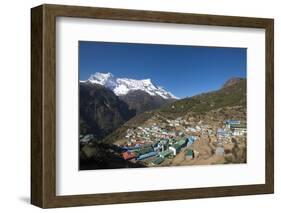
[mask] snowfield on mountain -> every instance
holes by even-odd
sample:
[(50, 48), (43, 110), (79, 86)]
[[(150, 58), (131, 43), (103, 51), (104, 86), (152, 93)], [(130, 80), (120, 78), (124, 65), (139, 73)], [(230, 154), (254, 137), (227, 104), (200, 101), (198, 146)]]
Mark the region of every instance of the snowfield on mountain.
[(122, 96), (126, 95), (130, 92), (140, 90), (145, 92), (152, 96), (159, 96), (165, 99), (179, 99), (170, 92), (165, 90), (163, 87), (155, 85), (151, 82), (151, 79), (146, 79), (140, 80), (125, 78), (116, 78), (110, 73), (105, 73), (96, 72), (96, 73), (91, 75), (89, 79), (85, 81), (79, 81), (82, 82), (96, 84), (102, 85), (103, 86), (111, 90), (118, 96)]

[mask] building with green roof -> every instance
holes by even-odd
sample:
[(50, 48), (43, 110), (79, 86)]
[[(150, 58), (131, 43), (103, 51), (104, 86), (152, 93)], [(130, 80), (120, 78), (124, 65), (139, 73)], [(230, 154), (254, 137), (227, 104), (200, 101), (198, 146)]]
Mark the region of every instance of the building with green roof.
[(172, 151), (168, 149), (169, 150), (166, 150), (162, 152), (159, 153), (159, 156), (163, 158), (165, 158), (170, 156), (174, 153)]
[(184, 147), (186, 144), (186, 140), (182, 139), (180, 140), (175, 144), (181, 145), (179, 146)]
[(162, 157), (158, 157), (152, 161), (151, 164), (154, 165), (158, 165), (164, 161), (164, 158)]
[(186, 160), (190, 160), (194, 158), (194, 151), (192, 149), (188, 149), (187, 151), (186, 149), (185, 156)]
[(247, 132), (246, 125), (245, 123), (242, 123), (238, 124), (234, 124), (230, 125), (230, 130), (231, 130), (233, 135), (236, 136), (241, 136), (246, 134)]

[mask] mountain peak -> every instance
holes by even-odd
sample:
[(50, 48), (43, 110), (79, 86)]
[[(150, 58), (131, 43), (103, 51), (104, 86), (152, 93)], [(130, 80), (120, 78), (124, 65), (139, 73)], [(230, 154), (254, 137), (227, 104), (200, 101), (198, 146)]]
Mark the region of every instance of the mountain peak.
[(145, 92), (152, 96), (159, 96), (165, 99), (179, 99), (171, 93), (167, 91), (162, 87), (157, 86), (152, 83), (151, 79), (144, 79), (140, 80), (125, 78), (115, 78), (112, 73), (107, 72), (109, 73), (96, 72), (95, 74), (90, 75), (90, 78), (86, 81), (94, 84), (98, 84), (110, 89), (118, 96), (122, 96), (127, 94), (131, 91), (133, 91), (140, 90)]
[(96, 72), (95, 74), (91, 74), (89, 79), (88, 80), (90, 83), (102, 85), (108, 88), (112, 89), (116, 86), (115, 79), (112, 73), (106, 73)]
[(232, 78), (231, 78), (224, 83), (222, 87), (223, 88), (231, 86), (240, 82), (243, 80), (244, 80), (244, 78), (234, 77)]
[(143, 83), (148, 84), (152, 84), (151, 79), (143, 79), (143, 81), (142, 79)]
[(107, 81), (109, 79), (114, 77), (113, 74), (108, 72), (109, 73), (105, 73), (97, 72), (95, 74), (91, 74), (88, 80), (91, 81), (96, 81), (101, 83)]

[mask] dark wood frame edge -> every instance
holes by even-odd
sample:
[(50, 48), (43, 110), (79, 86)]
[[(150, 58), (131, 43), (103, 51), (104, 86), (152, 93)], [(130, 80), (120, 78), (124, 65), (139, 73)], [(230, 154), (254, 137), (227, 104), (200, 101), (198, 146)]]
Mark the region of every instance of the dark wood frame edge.
[[(159, 201), (185, 199), (230, 196), (261, 194), (274, 193), (274, 20), (272, 19), (226, 16), (192, 14), (134, 10), (103, 8), (83, 7), (59, 5), (46, 5), (46, 4), (31, 9), (31, 125), (31, 203), (39, 207), (45, 208), (90, 205)], [(80, 195), (56, 196), (56, 169), (55, 135), (56, 99), (55, 93), (56, 89), (55, 66), (55, 35), (56, 17), (67, 17), (86, 18), (109, 19), (116, 20), (139, 21), (186, 24), (241, 27), (258, 28), (264, 28), (266, 32), (266, 142), (266, 183), (258, 185), (228, 186), (203, 188), (132, 192)]]

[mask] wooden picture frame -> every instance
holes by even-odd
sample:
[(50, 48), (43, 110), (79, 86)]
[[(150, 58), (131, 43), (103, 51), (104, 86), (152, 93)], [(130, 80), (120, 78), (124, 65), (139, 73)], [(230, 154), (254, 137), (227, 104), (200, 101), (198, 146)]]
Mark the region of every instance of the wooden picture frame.
[[(44, 208), (75, 206), (108, 204), (142, 202), (186, 199), (259, 194), (274, 193), (274, 23), (273, 19), (240, 17), (211, 15), (206, 15), (149, 11), (118, 9), (85, 7), (75, 6), (51, 5), (46, 4), (31, 9), (31, 113), (31, 203), (39, 207)], [(200, 188), (163, 190), (97, 194), (58, 196), (56, 194), (56, 77), (56, 17), (90, 18), (101, 19), (152, 22), (219, 26), (243, 27), (252, 28), (260, 28), (265, 29), (266, 39), (266, 137), (266, 152), (265, 184)]]

